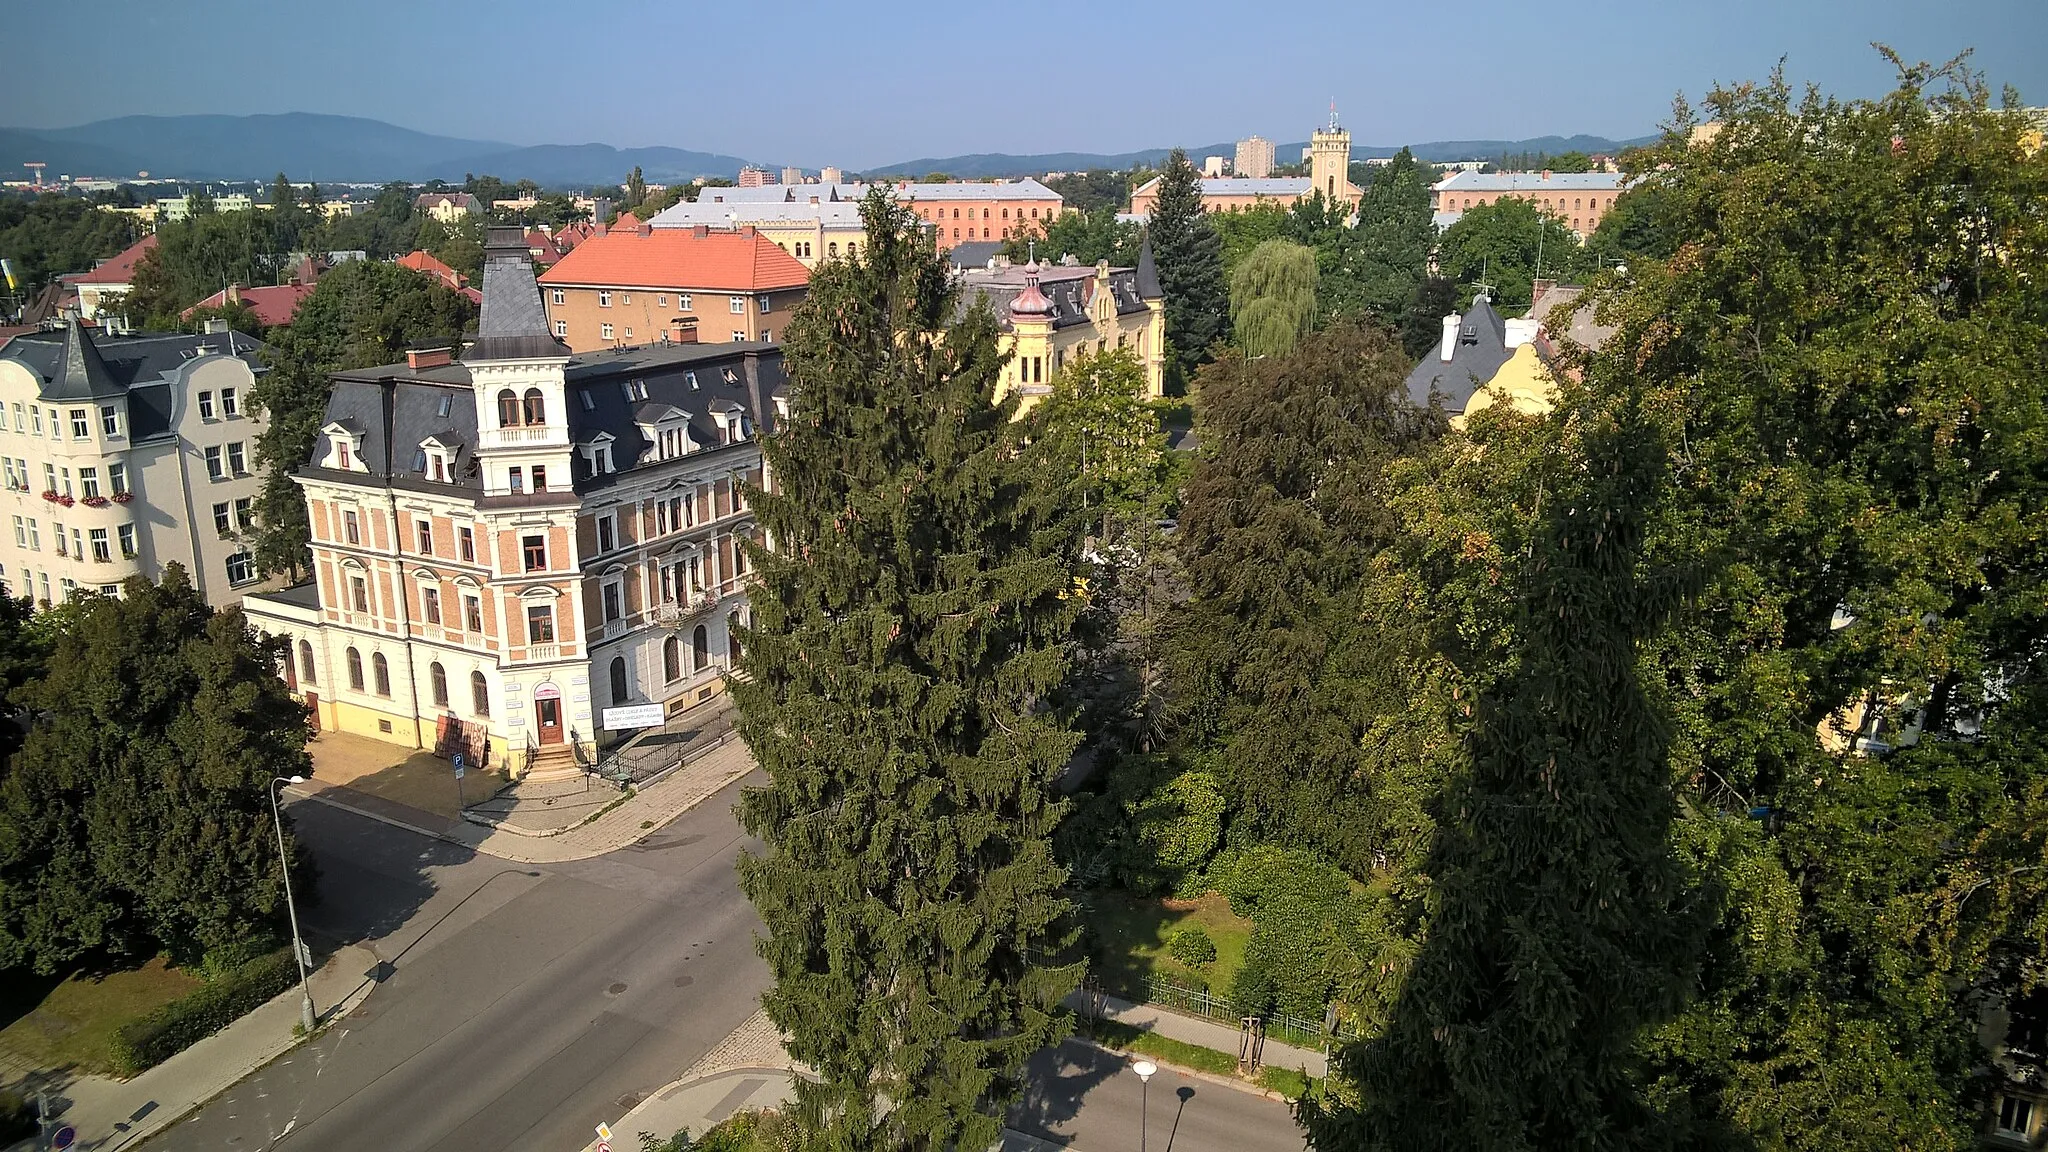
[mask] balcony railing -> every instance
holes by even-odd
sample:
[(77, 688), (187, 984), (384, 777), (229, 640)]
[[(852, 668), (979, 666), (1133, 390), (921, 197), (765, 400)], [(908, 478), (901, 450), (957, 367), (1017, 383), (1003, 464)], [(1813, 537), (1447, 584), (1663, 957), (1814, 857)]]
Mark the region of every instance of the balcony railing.
[(545, 426), (487, 428), (481, 431), (480, 439), (482, 448), (567, 446), (568, 440), (566, 428), (553, 428)]
[(531, 661), (548, 660), (558, 659), (559, 650), (557, 644), (550, 643), (548, 644), (529, 644), (526, 650), (526, 658)]

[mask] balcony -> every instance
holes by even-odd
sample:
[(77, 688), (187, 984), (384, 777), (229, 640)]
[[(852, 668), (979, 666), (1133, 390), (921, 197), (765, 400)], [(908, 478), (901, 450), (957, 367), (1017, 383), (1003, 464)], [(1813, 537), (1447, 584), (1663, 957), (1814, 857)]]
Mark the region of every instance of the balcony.
[(719, 597), (707, 591), (697, 591), (682, 601), (657, 606), (653, 614), (657, 625), (674, 626), (703, 613), (716, 605)]
[(481, 430), (480, 447), (484, 449), (568, 447), (569, 442), (566, 429), (544, 426), (514, 426)]
[(526, 649), (526, 660), (531, 661), (551, 661), (559, 658), (559, 646), (555, 644), (529, 644)]

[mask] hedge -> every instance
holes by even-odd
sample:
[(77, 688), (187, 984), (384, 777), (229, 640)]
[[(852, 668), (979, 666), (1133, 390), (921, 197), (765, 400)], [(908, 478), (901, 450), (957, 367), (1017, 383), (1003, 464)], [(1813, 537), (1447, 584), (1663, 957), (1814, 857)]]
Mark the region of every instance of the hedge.
[(297, 965), (288, 947), (260, 957), (139, 1019), (120, 1027), (110, 1045), (109, 1062), (117, 1074), (128, 1078), (156, 1065), (219, 1030), (292, 987), (298, 981)]

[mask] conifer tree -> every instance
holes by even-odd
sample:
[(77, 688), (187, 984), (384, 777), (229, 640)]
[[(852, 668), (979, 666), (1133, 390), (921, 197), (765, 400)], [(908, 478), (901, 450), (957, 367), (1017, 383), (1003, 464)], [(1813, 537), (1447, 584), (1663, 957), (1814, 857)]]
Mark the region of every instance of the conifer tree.
[(741, 884), (768, 926), (760, 947), (776, 979), (763, 1005), (820, 1081), (797, 1084), (797, 1117), (815, 1146), (847, 1150), (985, 1148), (995, 1139), (1028, 1057), (1065, 1034), (1059, 1003), (1079, 973), (1044, 965), (1044, 953), (1061, 945), (1062, 875), (1049, 842), (1062, 807), (1050, 791), (1077, 738), (1043, 703), (1061, 682), (1073, 616), (1074, 523), (1037, 492), (1012, 401), (992, 401), (1003, 365), (994, 317), (982, 306), (960, 315), (945, 264), (906, 212), (876, 193), (861, 206), (868, 233), (860, 255), (821, 265), (785, 339), (791, 417), (763, 446), (776, 489), (754, 499), (774, 551), (754, 550), (760, 576), (734, 689), (742, 732), (770, 780), (741, 800), (742, 824), (767, 847), (740, 862)]
[(1158, 193), (1149, 223), (1165, 304), (1167, 341), (1181, 380), (1185, 382), (1199, 365), (1208, 361), (1210, 345), (1227, 337), (1228, 309), (1221, 252), (1221, 240), (1203, 208), (1200, 176), (1182, 149), (1175, 148), (1161, 174)]

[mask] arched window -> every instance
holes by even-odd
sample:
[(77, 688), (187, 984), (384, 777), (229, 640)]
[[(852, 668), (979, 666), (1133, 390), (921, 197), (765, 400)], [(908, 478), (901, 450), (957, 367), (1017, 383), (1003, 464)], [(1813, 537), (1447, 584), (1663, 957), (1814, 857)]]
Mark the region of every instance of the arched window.
[(614, 705), (622, 705), (627, 701), (628, 695), (627, 669), (624, 657), (614, 657), (610, 664), (609, 671), (611, 694)]
[(443, 665), (438, 661), (430, 663), (430, 677), (433, 706), (445, 708), (449, 705), (449, 697), (447, 679)]
[(480, 718), (488, 718), (490, 714), (490, 700), (487, 679), (481, 671), (473, 671), (471, 676), (472, 704), (473, 713)]
[(664, 678), (667, 683), (678, 680), (682, 674), (680, 641), (671, 634), (663, 642), (663, 662)]
[(739, 636), (740, 620), (739, 614), (735, 611), (729, 615), (726, 622), (728, 635), (728, 656), (729, 666), (736, 666), (741, 656), (741, 649)]
[(838, 254), (838, 242), (828, 242), (828, 255), (836, 257)]
[(350, 689), (360, 692), (364, 690), (364, 677), (362, 661), (359, 652), (355, 647), (351, 646), (346, 650), (345, 659)]
[(301, 640), (298, 645), (298, 650), (300, 669), (300, 679), (307, 684), (317, 684), (316, 669), (312, 647), (309, 641)]
[(529, 388), (524, 394), (524, 419), (526, 424), (533, 425), (545, 424), (545, 406), (541, 391), (537, 388)]
[(388, 697), (391, 695), (391, 689), (388, 662), (382, 653), (373, 653), (372, 660), (372, 670), (377, 694)]
[(708, 662), (708, 632), (706, 627), (700, 623), (694, 630), (692, 640), (692, 672), (702, 671)]
[(506, 388), (498, 394), (498, 406), (500, 427), (512, 427), (520, 424), (520, 407), (518, 399), (514, 392)]
[(983, 219), (986, 220), (991, 218), (991, 210), (985, 206), (983, 212)]

